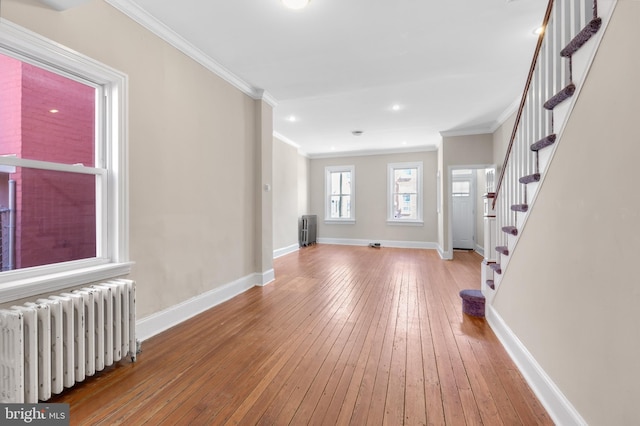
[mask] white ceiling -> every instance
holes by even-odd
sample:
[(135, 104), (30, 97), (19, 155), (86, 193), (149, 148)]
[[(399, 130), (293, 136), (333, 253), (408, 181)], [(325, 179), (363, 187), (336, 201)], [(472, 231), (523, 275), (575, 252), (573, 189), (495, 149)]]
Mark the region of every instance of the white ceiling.
[[(482, 133), (493, 131), (505, 113), (510, 112), (522, 92), (536, 42), (533, 31), (542, 21), (547, 1), (540, 0), (313, 0), (306, 9), (295, 11), (284, 8), (279, 0), (106, 0), (118, 7), (146, 12), (146, 19), (157, 20), (172, 31), (254, 91), (264, 90), (277, 102), (274, 111), (274, 133), (298, 145), (302, 152), (314, 156), (360, 151), (433, 149), (439, 144), (441, 131), (449, 134)], [(352, 130), (363, 130), (363, 136), (352, 136)], [(393, 104), (400, 105), (400, 110), (392, 111)], [(297, 122), (286, 120), (293, 115)]]

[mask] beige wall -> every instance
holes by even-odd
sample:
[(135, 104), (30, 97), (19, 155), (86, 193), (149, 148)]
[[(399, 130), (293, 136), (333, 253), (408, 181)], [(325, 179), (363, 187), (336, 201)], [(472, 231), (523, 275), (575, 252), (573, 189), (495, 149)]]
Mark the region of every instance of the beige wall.
[(270, 108), (248, 97), (104, 2), (96, 0), (64, 12), (55, 12), (32, 0), (3, 0), (2, 17), (128, 74), (129, 80), (130, 244), (131, 259), (135, 261), (132, 276), (137, 282), (138, 317), (143, 317), (260, 270), (256, 266), (255, 245), (257, 241), (270, 243), (269, 236), (256, 237), (257, 184), (264, 177), (256, 175), (256, 164), (262, 161), (256, 147), (264, 131), (258, 123), (270, 120)]
[(300, 213), (307, 201), (303, 199), (306, 195), (306, 170), (302, 166), (306, 164), (303, 157), (299, 155), (296, 148), (274, 137), (274, 151), (273, 158), (274, 164), (273, 197), (274, 249), (283, 249), (298, 244), (298, 217), (306, 212)]
[(300, 154), (298, 157), (298, 216), (300, 216), (308, 214), (310, 210), (310, 181), (309, 177), (310, 169), (310, 159)]
[[(310, 164), (310, 213), (318, 215), (318, 238), (358, 240), (365, 240), (369, 242), (384, 241), (419, 242), (437, 243), (436, 189), (437, 151), (402, 154), (361, 156), (318, 159), (311, 159)], [(424, 226), (387, 225), (387, 163), (413, 161), (423, 161), (423, 183), (424, 201), (423, 208)], [(324, 224), (324, 203), (325, 167), (335, 165), (355, 165), (355, 205), (356, 223), (352, 225), (346, 224)]]
[(496, 178), (497, 179), (502, 168), (515, 122), (516, 115), (515, 111), (493, 134), (493, 164), (497, 165)]
[(636, 169), (640, 158), (640, 131), (637, 123), (640, 110), (640, 55), (628, 50), (630, 40), (640, 40), (640, 1), (619, 1), (590, 72), (564, 133), (559, 140), (554, 158), (496, 296), (494, 308), (589, 425), (638, 425), (640, 393), (640, 282), (636, 263), (640, 255), (640, 201)]
[[(256, 245), (254, 243), (254, 250), (257, 272), (266, 273), (273, 270), (273, 194), (272, 190), (273, 174), (273, 114), (272, 107), (263, 101), (255, 101), (256, 110), (255, 125), (256, 138), (254, 147), (256, 154), (254, 165), (256, 170), (256, 177), (254, 189), (256, 195), (254, 215)], [(265, 276), (264, 281), (271, 280)], [(253, 190), (246, 188), (249, 193)]]

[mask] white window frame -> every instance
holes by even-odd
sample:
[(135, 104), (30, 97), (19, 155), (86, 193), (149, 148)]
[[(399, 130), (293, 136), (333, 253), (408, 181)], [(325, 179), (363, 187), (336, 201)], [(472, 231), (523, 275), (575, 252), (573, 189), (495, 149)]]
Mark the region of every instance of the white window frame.
[[(423, 225), (423, 162), (403, 162), (401, 163), (389, 163), (387, 169), (387, 223), (394, 225), (409, 225), (418, 226)], [(417, 219), (411, 219), (393, 218), (394, 171), (397, 169), (407, 169), (409, 168), (413, 168), (417, 169)]]
[[(325, 166), (325, 223), (332, 224), (355, 224), (355, 167), (352, 165), (344, 165), (342, 166)], [(337, 172), (350, 172), (351, 182), (351, 190), (350, 199), (351, 203), (350, 210), (350, 217), (346, 218), (331, 218), (331, 174)]]
[(0, 277), (0, 304), (18, 299), (83, 285), (129, 274), (132, 264), (129, 260), (129, 227), (127, 165), (127, 75), (60, 45), (26, 29), (0, 18), (0, 53), (51, 71), (64, 76), (96, 87), (96, 110), (99, 118), (96, 122), (96, 167), (88, 167), (77, 165), (64, 165), (42, 161), (0, 156), (0, 166), (19, 167), (78, 172), (96, 176), (96, 199), (97, 203), (96, 226), (96, 258), (87, 259), (1, 272)]

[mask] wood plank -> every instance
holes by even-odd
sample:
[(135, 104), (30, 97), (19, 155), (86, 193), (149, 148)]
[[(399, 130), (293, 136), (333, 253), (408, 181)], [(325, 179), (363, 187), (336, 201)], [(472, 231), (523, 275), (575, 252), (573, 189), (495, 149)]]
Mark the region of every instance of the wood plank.
[(442, 261), (435, 251), (322, 245), (318, 244), (274, 260), (276, 280), (267, 287), (256, 287), (165, 332), (146, 341), (136, 363), (122, 361), (51, 400), (71, 404), (71, 424), (341, 424), (449, 424), (553, 424), (484, 320), (463, 316), (458, 292), (464, 288), (478, 288), (481, 258), (474, 253), (455, 252), (453, 261)]

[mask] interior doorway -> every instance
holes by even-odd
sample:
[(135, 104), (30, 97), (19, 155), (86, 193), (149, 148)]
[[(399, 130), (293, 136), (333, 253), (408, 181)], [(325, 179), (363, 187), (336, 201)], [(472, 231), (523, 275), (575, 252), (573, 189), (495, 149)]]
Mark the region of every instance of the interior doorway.
[(476, 206), (477, 202), (476, 193), (476, 170), (470, 169), (458, 169), (452, 171), (452, 233), (453, 243), (452, 247), (456, 249), (475, 250), (476, 246)]
[(487, 164), (479, 164), (475, 165), (465, 165), (449, 166), (447, 173), (448, 181), (446, 192), (448, 211), (447, 215), (448, 221), (446, 225), (448, 245), (448, 254), (452, 259), (454, 249), (474, 250), (484, 257), (485, 233), (484, 213), (485, 209), (484, 194), (495, 191), (495, 165)]

